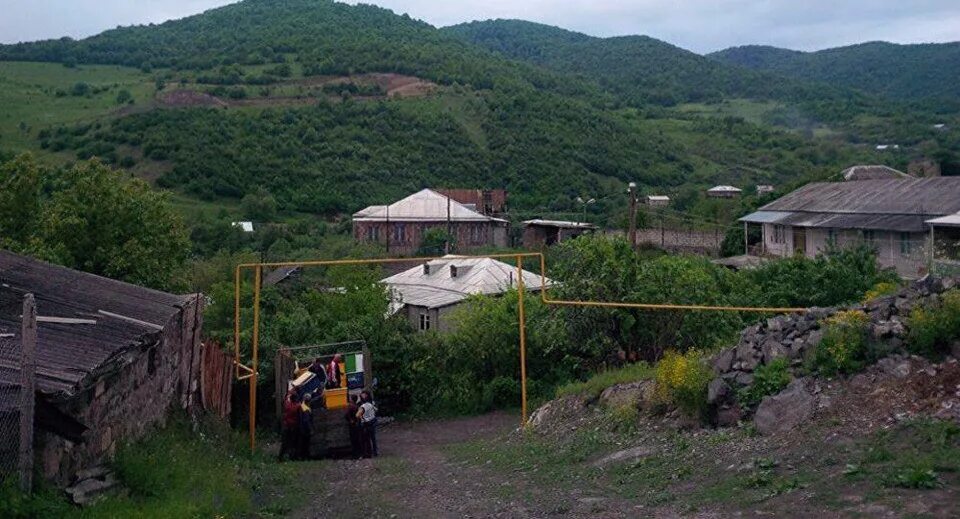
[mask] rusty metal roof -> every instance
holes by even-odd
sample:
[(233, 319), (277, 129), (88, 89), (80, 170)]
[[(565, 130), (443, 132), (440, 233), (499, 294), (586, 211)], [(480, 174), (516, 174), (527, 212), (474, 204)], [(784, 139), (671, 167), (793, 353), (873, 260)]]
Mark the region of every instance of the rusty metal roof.
[(37, 302), (38, 322), (37, 369), (37, 390), (45, 394), (70, 397), (102, 373), (130, 362), (146, 347), (158, 341), (163, 327), (192, 297), (170, 294), (70, 269), (0, 250), (0, 332), (4, 338), (0, 343), (0, 388), (19, 385), (19, 353), (22, 301), (25, 293), (33, 293)]

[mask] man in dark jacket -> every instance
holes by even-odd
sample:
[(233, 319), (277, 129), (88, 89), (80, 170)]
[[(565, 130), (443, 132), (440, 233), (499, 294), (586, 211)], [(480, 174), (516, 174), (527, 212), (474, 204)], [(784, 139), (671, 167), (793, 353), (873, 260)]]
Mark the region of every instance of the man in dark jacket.
[(349, 395), (348, 402), (346, 409), (345, 418), (347, 422), (351, 446), (351, 454), (354, 459), (358, 459), (362, 456), (361, 443), (361, 427), (359, 418), (357, 416), (359, 409), (357, 402), (357, 395)]
[(291, 389), (287, 394), (284, 401), (281, 425), (281, 445), (278, 460), (283, 461), (285, 454), (290, 459), (296, 459), (298, 456), (297, 452), (299, 445), (299, 437), (298, 433), (299, 427), (299, 420), (300, 400), (295, 390)]
[(299, 438), (298, 452), (300, 459), (307, 459), (311, 458), (310, 449), (313, 419), (310, 394), (304, 396), (299, 410), (298, 419), (299, 429), (298, 434)]

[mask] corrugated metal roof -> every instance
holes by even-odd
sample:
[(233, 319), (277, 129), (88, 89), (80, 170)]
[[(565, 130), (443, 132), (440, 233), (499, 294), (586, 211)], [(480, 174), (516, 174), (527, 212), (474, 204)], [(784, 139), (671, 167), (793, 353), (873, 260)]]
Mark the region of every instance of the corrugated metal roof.
[(852, 182), (810, 183), (760, 208), (761, 211), (785, 211), (821, 213), (908, 214), (936, 216), (960, 212), (960, 177), (938, 177), (934, 178), (922, 178), (871, 180)]
[(188, 302), (192, 296), (178, 296), (54, 265), (0, 250), (0, 333), (16, 335), (0, 346), (0, 384), (18, 384), (20, 318), (23, 296), (27, 293), (34, 293), (37, 303), (38, 315), (95, 320), (97, 324), (70, 324), (42, 322), (38, 325), (37, 365), (37, 390), (49, 394), (73, 394), (85, 379), (113, 362), (124, 362), (142, 345), (151, 344), (160, 338), (160, 328)]
[[(396, 310), (406, 304), (431, 308), (437, 308), (457, 303), (474, 294), (500, 294), (516, 286), (516, 267), (491, 258), (466, 258), (453, 255), (448, 255), (441, 259), (428, 262), (429, 273), (425, 272), (424, 264), (381, 280), (399, 298), (392, 307)], [(523, 270), (523, 281), (526, 288), (532, 290), (539, 290), (541, 286), (541, 277), (537, 274)], [(451, 267), (456, 268), (456, 277), (452, 276)], [(547, 279), (548, 286), (552, 283)]]
[(719, 185), (709, 189), (708, 192), (714, 193), (727, 192), (742, 192), (742, 190), (733, 186), (727, 185)]
[(474, 222), (505, 221), (483, 215), (454, 200), (429, 189), (424, 189), (388, 206), (370, 206), (353, 214), (354, 221), (386, 221), (389, 216), (389, 221), (447, 221), (449, 212), (449, 220), (460, 222)]
[(953, 214), (945, 216), (924, 221), (929, 225), (951, 227), (960, 227), (960, 214)]
[(739, 219), (739, 221), (751, 223), (776, 223), (783, 219), (788, 217), (794, 213), (789, 212), (775, 211), (757, 211)]
[(550, 227), (588, 229), (595, 229), (598, 227), (593, 224), (585, 222), (563, 221), (539, 219), (534, 219), (522, 222), (526, 225), (546, 226)]

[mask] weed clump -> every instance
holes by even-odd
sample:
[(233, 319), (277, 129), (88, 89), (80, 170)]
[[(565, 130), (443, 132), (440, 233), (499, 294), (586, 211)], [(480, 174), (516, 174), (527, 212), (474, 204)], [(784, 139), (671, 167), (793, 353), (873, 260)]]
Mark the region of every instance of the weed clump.
[(943, 294), (939, 303), (924, 306), (915, 308), (911, 313), (908, 320), (909, 331), (907, 346), (910, 351), (917, 354), (933, 358), (938, 358), (948, 353), (953, 341), (960, 340), (960, 290), (953, 289)]
[(811, 360), (812, 367), (822, 375), (846, 374), (856, 372), (863, 368), (870, 354), (869, 349), (868, 330), (869, 318), (863, 311), (857, 310), (840, 311), (823, 322), (824, 332), (822, 341), (814, 351)]
[(778, 393), (788, 385), (791, 379), (791, 375), (788, 369), (788, 363), (786, 358), (779, 358), (754, 370), (754, 378), (752, 384), (739, 390), (737, 399), (741, 406), (751, 408), (759, 404), (764, 397)]
[(655, 375), (656, 385), (655, 397), (658, 402), (664, 404), (673, 404), (685, 414), (690, 417), (703, 418), (707, 407), (707, 386), (713, 377), (713, 373), (706, 365), (700, 352), (696, 350), (691, 350), (683, 354), (668, 350), (657, 366)]

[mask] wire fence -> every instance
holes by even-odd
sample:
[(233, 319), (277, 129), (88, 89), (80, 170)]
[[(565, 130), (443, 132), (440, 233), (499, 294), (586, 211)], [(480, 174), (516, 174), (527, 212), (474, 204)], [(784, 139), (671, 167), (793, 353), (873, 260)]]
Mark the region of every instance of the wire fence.
[(19, 330), (4, 329), (0, 328), (0, 479), (4, 482), (14, 478), (24, 491), (30, 491), (32, 484), (33, 462), (34, 385), (36, 334), (36, 309), (33, 296), (29, 294), (24, 298), (22, 325)]

